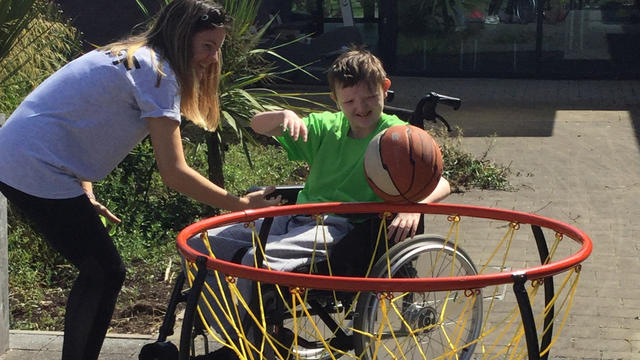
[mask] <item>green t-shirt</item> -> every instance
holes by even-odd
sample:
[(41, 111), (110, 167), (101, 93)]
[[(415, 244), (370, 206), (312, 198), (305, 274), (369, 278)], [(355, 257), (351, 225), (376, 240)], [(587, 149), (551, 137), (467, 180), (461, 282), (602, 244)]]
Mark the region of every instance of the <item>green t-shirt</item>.
[(311, 114), (303, 119), (308, 129), (308, 141), (304, 142), (301, 137), (295, 142), (288, 133), (276, 138), (287, 151), (290, 160), (299, 160), (307, 162), (310, 167), (310, 172), (303, 190), (298, 195), (297, 203), (336, 202), (356, 202), (381, 201), (367, 183), (363, 167), (363, 160), (366, 149), (370, 140), (381, 131), (393, 125), (403, 125), (407, 123), (394, 116), (383, 114), (376, 129), (367, 138), (355, 139), (348, 136), (350, 127), (347, 119), (342, 112), (333, 113), (329, 112)]

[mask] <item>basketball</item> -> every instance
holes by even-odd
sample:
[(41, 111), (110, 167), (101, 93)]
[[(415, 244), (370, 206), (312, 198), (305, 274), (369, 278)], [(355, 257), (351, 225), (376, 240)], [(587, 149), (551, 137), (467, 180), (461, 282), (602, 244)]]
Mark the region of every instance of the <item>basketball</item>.
[(375, 136), (369, 143), (364, 156), (364, 171), (368, 182), (375, 193), (385, 201), (398, 202), (417, 202), (422, 200), (436, 188), (443, 170), (443, 162), (441, 152), (437, 143), (429, 133), (422, 129), (411, 125), (397, 125), (388, 128)]

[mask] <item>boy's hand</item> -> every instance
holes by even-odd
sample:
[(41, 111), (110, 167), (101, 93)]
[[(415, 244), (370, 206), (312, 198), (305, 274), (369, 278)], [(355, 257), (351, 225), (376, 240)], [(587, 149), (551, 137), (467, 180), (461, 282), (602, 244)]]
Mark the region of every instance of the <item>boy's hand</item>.
[(307, 128), (305, 124), (299, 116), (295, 112), (288, 110), (283, 111), (284, 118), (281, 124), (282, 129), (283, 133), (289, 131), (290, 136), (295, 140), (296, 142), (301, 135), (303, 140), (306, 143), (308, 134)]
[(398, 213), (392, 221), (388, 228), (388, 238), (390, 239), (395, 235), (394, 242), (396, 243), (401, 241), (408, 237), (412, 238), (416, 233), (417, 229), (420, 219), (421, 213)]

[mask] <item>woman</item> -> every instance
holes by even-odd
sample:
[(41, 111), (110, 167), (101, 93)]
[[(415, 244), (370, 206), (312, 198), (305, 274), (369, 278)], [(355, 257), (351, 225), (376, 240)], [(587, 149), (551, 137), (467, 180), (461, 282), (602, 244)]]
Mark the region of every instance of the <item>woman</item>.
[(233, 210), (276, 205), (280, 199), (265, 200), (272, 189), (238, 197), (213, 184), (187, 165), (184, 158), (179, 127), (181, 115), (200, 126), (212, 130), (216, 128), (219, 118), (217, 93), (221, 61), (220, 50), (229, 20), (220, 6), (209, 0), (175, 0), (160, 11), (146, 32), (88, 53), (71, 62), (47, 79), (28, 96), (0, 129), (0, 190), (14, 206), (22, 211), (44, 235), (48, 242), (80, 270), (71, 290), (66, 307), (63, 359), (97, 359), (125, 276), (123, 263), (98, 215), (102, 215), (115, 222), (121, 221), (95, 199), (91, 183), (107, 176), (137, 143), (150, 134), (159, 172), (166, 185), (208, 205)]

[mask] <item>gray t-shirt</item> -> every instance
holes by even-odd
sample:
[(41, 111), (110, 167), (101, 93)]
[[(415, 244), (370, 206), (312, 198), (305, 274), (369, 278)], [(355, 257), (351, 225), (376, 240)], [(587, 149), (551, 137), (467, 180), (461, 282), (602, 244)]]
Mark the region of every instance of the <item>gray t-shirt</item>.
[[(127, 64), (125, 54), (114, 56), (103, 51), (94, 50), (70, 62), (39, 85), (19, 106), (0, 129), (0, 181), (26, 193), (43, 198), (58, 199), (75, 197), (84, 194), (79, 181), (97, 181), (107, 176), (148, 133), (145, 117), (168, 117), (180, 122), (180, 99), (178, 83), (168, 63), (148, 48), (140, 48), (134, 55), (133, 64)], [(153, 65), (161, 63), (165, 75), (159, 82), (159, 76)]]

